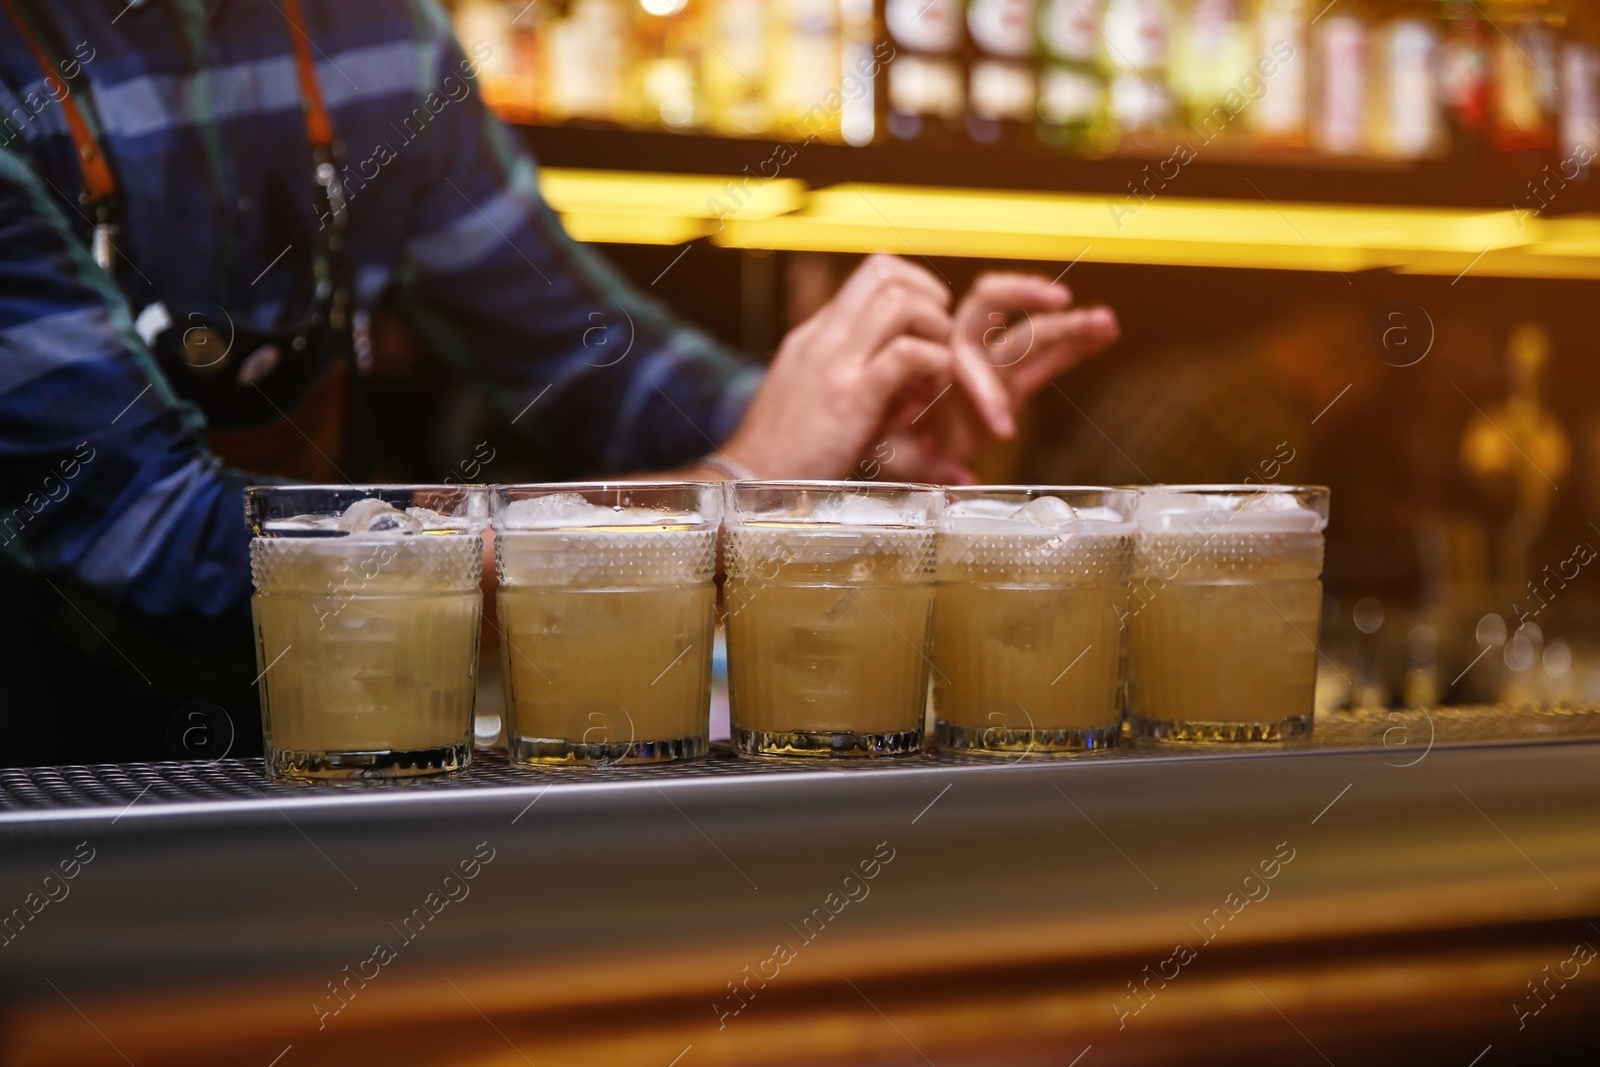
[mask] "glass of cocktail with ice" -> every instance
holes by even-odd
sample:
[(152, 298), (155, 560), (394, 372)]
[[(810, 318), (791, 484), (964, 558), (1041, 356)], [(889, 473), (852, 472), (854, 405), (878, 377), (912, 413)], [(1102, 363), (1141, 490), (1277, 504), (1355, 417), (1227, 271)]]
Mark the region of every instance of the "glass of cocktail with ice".
[(1312, 730), (1325, 528), (1330, 510), (1327, 487), (1267, 485), (1159, 486), (1141, 488), (1136, 510), (1135, 561), (1126, 616), (1129, 632), (1129, 712), (1134, 736), (1163, 741), (1216, 742), (1285, 741), (1308, 736)]
[(458, 770), (470, 763), (481, 607), (482, 532), (488, 516), (488, 490), (478, 486), (259, 486), (246, 489), (246, 513), (252, 532), (253, 611), (267, 772), (275, 777), (301, 779), (400, 778)]
[(720, 485), (701, 482), (638, 482), (496, 486), (492, 505), (499, 587), (496, 596), (506, 688), (506, 735), (510, 758), (529, 764), (596, 764), (660, 762), (702, 757), (708, 750), (711, 667), (714, 642), (716, 548), (721, 509)]
[(928, 640), (933, 593), (932, 572), (937, 518), (943, 507), (943, 492), (936, 487), (905, 484), (832, 482), (740, 482), (727, 488), (724, 601), (729, 663), (730, 725), (734, 749), (744, 755), (791, 757), (914, 756), (921, 748), (929, 669)]
[(938, 539), (933, 637), (935, 740), (942, 749), (1004, 755), (1048, 755), (1106, 747), (1116, 742), (1121, 731), (1124, 642), (1121, 623), (1132, 559), (1134, 490), (1096, 487), (970, 486), (949, 488)]

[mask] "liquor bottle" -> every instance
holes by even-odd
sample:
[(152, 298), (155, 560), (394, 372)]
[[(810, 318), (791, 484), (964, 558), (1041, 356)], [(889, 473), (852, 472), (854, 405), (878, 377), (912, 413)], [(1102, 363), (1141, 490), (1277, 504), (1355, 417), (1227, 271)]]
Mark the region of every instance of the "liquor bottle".
[(876, 87), (878, 71), (893, 58), (891, 45), (877, 40), (873, 0), (840, 0), (840, 38), (841, 56), (840, 91), (843, 97), (839, 132), (847, 145), (860, 146), (872, 143), (877, 137), (876, 111)]
[(531, 12), (523, 19), (515, 19), (516, 12), (502, 0), (466, 0), (453, 9), (453, 23), (458, 42), (465, 53), (476, 62), (476, 77), (487, 104), (510, 121), (533, 121), (537, 119), (539, 98), (537, 43), (534, 31), (535, 17)]
[(1368, 27), (1360, 7), (1352, 0), (1327, 11), (1313, 27), (1312, 41), (1314, 100), (1312, 109), (1315, 145), (1324, 154), (1336, 156), (1347, 156), (1361, 154), (1366, 148), (1368, 104)]
[(1600, 20), (1575, 2), (1567, 10), (1567, 29), (1560, 46), (1559, 99), (1560, 129), (1556, 152), (1563, 158), (1584, 169), (1600, 152)]
[(1187, 19), (1181, 23), (1174, 37), (1171, 78), (1180, 111), (1192, 131), (1208, 144), (1228, 130), (1230, 141), (1237, 144), (1241, 128), (1246, 126), (1241, 114), (1261, 100), (1271, 90), (1271, 80), (1255, 67), (1257, 57), (1252, 51), (1251, 27), (1243, 18), (1237, 0), (1194, 0)]
[(1500, 151), (1549, 150), (1554, 146), (1557, 95), (1556, 70), (1556, 38), (1542, 3), (1528, 2), (1502, 6), (1495, 14), (1498, 31), (1492, 39), (1494, 72), (1492, 144)]
[(770, 36), (767, 97), (775, 128), (786, 138), (799, 142), (840, 140), (843, 99), (839, 90), (841, 49), (838, 0), (772, 0), (769, 6)]
[(644, 127), (681, 131), (698, 127), (706, 122), (708, 110), (700, 78), (704, 40), (688, 11), (690, 0), (639, 0), (633, 11), (633, 59), (629, 92), (631, 121)]
[(962, 122), (965, 106), (966, 88), (959, 56), (964, 42), (962, 0), (884, 0), (884, 23), (895, 55), (887, 65), (886, 105), (888, 130), (895, 138), (949, 141)]
[(763, 86), (767, 67), (768, 28), (766, 0), (710, 0), (705, 28), (715, 46), (702, 50), (702, 82), (705, 92), (709, 126), (717, 132), (732, 136), (753, 136), (765, 132), (770, 126), (771, 116)]
[(978, 142), (1017, 141), (1022, 131), (1030, 131), (1036, 113), (1037, 77), (1031, 62), (1035, 51), (1035, 0), (968, 0), (967, 26), (974, 52), (969, 72), (967, 120), (968, 134)]
[(630, 11), (625, 0), (573, 0), (564, 17), (552, 18), (547, 32), (541, 36), (541, 56), (545, 73), (541, 111), (555, 122), (576, 118), (620, 123), (629, 115), (627, 74), (630, 64)]
[(1470, 0), (1442, 0), (1445, 29), (1441, 39), (1438, 72), (1440, 93), (1447, 115), (1459, 132), (1461, 147), (1469, 149), (1482, 141), (1490, 110), (1492, 35), (1475, 3)]
[(1257, 55), (1267, 61), (1269, 90), (1251, 109), (1257, 144), (1278, 150), (1298, 150), (1307, 146), (1311, 58), (1309, 54), (1308, 33), (1310, 17), (1305, 0), (1259, 0), (1254, 17)]
[(1083, 154), (1097, 154), (1107, 131), (1107, 81), (1098, 61), (1101, 49), (1101, 22), (1105, 5), (1104, 0), (1043, 0), (1038, 7), (1037, 31), (1042, 59), (1038, 106), (1038, 137), (1043, 143)]
[(1413, 159), (1439, 155), (1444, 152), (1446, 136), (1434, 83), (1434, 72), (1439, 46), (1436, 23), (1420, 14), (1416, 4), (1408, 4), (1392, 12), (1392, 17), (1373, 30), (1371, 61), (1375, 123), (1372, 142), (1374, 154), (1382, 158)]
[(1110, 85), (1110, 113), (1118, 133), (1151, 148), (1160, 144), (1160, 135), (1172, 125), (1174, 106), (1167, 73), (1170, 56), (1169, 28), (1173, 18), (1165, 0), (1110, 0), (1104, 19), (1104, 58), (1112, 73)]

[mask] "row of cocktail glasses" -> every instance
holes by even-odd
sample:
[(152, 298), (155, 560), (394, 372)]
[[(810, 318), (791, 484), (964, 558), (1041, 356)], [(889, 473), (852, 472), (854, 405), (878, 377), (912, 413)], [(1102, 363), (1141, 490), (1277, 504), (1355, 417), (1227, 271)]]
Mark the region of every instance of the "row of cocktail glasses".
[(1117, 744), (1126, 717), (1134, 737), (1171, 742), (1287, 741), (1310, 733), (1327, 489), (1295, 486), (940, 487), (862, 482), (652, 482), (488, 486), (274, 486), (247, 491), (263, 722), (268, 772), (294, 778), (396, 777), (460, 769), (471, 759), (485, 529), (493, 529), (508, 756), (523, 764), (621, 764), (691, 759), (707, 753), (719, 556), (722, 564), (721, 616), (727, 635), (731, 739), (737, 753), (755, 757), (895, 757), (921, 753), (930, 691), (939, 748), (1010, 756), (1075, 753)]

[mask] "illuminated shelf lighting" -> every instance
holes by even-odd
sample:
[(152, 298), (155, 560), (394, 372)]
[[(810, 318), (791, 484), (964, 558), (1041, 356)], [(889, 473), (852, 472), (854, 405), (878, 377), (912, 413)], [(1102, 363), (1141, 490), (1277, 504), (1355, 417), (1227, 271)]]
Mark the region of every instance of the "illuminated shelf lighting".
[(1507, 210), (1474, 210), (1193, 199), (1158, 195), (1145, 203), (1121, 197), (951, 189), (850, 183), (813, 190), (797, 179), (743, 182), (720, 176), (673, 175), (545, 168), (541, 180), (545, 197), (575, 238), (585, 241), (669, 245), (703, 237), (728, 248), (857, 253), (884, 251), (905, 255), (1100, 263), (1352, 272), (1375, 269), (1449, 277), (1600, 278), (1600, 216), (1586, 215), (1546, 219)]

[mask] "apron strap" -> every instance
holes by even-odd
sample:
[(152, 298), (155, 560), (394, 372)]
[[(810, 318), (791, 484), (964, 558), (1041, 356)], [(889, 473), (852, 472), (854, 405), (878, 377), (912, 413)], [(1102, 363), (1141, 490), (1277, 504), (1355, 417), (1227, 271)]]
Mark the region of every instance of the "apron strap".
[[(305, 31), (299, 0), (283, 0), (284, 12), (293, 32), (292, 39), (300, 91), (304, 105), (307, 139), (314, 150), (328, 150), (333, 146), (335, 139), (334, 127), (326, 105), (311, 52), (312, 44)], [(0, 0), (8, 4), (12, 0)]]
[[(86, 205), (100, 208), (112, 206), (119, 192), (118, 184), (97, 138), (74, 93), (70, 91), (62, 95), (61, 102), (80, 170), (83, 199)], [(312, 45), (305, 31), (299, 0), (283, 0), (285, 13), (293, 31), (292, 41), (300, 90), (304, 104), (307, 138), (313, 149), (327, 150), (333, 146), (335, 139), (333, 124), (325, 102), (311, 53)], [(22, 13), (14, 0), (0, 0), (0, 7), (14, 24), (39, 66), (46, 80), (60, 80), (39, 32)]]
[[(60, 99), (80, 170), (83, 203), (102, 212), (110, 208), (118, 193), (118, 185), (108, 162), (74, 93), (68, 91)], [(8, 15), (36, 60), (47, 82), (60, 80), (41, 36), (24, 16), (13, 0), (0, 0), (0, 9)]]

